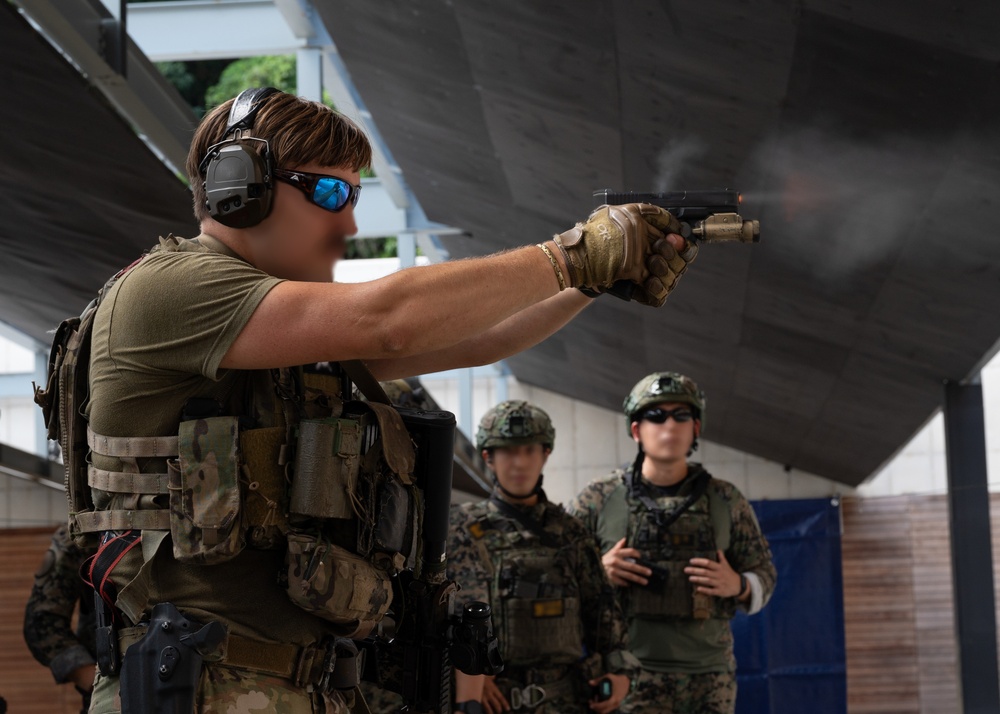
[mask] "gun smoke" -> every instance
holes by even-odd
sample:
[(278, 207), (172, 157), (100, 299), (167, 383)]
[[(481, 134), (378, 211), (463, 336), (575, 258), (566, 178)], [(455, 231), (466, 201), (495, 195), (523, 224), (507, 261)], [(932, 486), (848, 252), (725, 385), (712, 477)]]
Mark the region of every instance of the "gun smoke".
[[(699, 138), (688, 138), (681, 140), (672, 140), (659, 154), (657, 160), (657, 173), (654, 181), (653, 192), (665, 192), (675, 190), (681, 185), (679, 179), (682, 169), (694, 161), (703, 157), (707, 152), (707, 144)], [(713, 187), (696, 187), (700, 188), (715, 188)]]
[(892, 259), (912, 232), (919, 229), (920, 210), (927, 197), (930, 164), (924, 158), (927, 152), (905, 141), (888, 139), (878, 144), (844, 139), (813, 129), (776, 137), (764, 143), (751, 159), (750, 173), (759, 177), (766, 190), (743, 190), (743, 209), (748, 213), (761, 212), (763, 241), (770, 241), (786, 259), (818, 280), (840, 284), (870, 268)]
[(868, 269), (889, 260), (919, 226), (920, 209), (927, 196), (929, 173), (937, 161), (926, 159), (926, 150), (896, 137), (877, 143), (846, 139), (820, 129), (811, 129), (773, 136), (761, 144), (737, 175), (713, 186), (690, 186), (692, 174), (703, 173), (695, 167), (713, 160), (710, 147), (697, 136), (671, 141), (658, 155), (654, 191), (666, 191), (687, 188), (734, 188), (742, 191), (742, 217), (761, 219), (762, 246), (771, 258), (793, 264), (796, 271), (822, 283), (838, 287)]

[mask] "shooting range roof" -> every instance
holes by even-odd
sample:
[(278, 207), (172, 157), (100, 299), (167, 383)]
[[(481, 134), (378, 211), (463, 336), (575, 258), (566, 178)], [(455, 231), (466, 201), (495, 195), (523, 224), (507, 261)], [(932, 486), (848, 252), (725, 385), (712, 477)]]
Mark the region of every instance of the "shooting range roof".
[[(760, 245), (707, 245), (664, 309), (652, 310), (603, 296), (566, 329), (509, 363), (519, 380), (616, 410), (633, 384), (649, 371), (676, 370), (692, 376), (707, 393), (709, 440), (853, 486), (889, 459), (942, 404), (942, 382), (973, 375), (1000, 338), (1000, 242), (995, 224), (1000, 173), (1000, 48), (991, 32), (1000, 19), (1000, 4), (964, 1), (942, 10), (930, 0), (850, 6), (828, 0), (736, 6), (717, 0), (698, 3), (634, 2), (393, 3), (388, 0), (345, 0), (321, 5), (319, 11), (365, 103), (429, 219), (468, 230), (473, 237), (443, 237), (453, 259), (536, 242), (587, 216), (595, 189), (654, 190), (730, 187), (744, 191), (744, 215), (762, 221)], [(83, 307), (100, 283), (163, 233), (192, 234), (188, 192), (89, 85), (6, 4), (0, 24), (0, 68), (10, 100), (0, 107), (0, 204), (4, 258), (0, 266), (0, 318), (42, 340), (62, 317)]]

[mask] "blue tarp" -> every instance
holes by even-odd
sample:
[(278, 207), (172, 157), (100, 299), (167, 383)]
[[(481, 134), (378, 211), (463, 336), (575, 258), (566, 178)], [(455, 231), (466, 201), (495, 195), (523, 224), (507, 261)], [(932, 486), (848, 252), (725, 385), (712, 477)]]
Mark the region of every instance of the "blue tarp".
[(819, 499), (752, 502), (763, 532), (769, 541), (778, 573), (777, 587), (770, 602), (761, 613), (751, 616), (739, 615), (732, 621), (738, 670), (737, 714), (787, 714), (793, 712), (807, 712), (811, 714), (845, 714), (847, 707), (843, 596), (841, 561), (841, 517), (839, 503), (828, 498)]

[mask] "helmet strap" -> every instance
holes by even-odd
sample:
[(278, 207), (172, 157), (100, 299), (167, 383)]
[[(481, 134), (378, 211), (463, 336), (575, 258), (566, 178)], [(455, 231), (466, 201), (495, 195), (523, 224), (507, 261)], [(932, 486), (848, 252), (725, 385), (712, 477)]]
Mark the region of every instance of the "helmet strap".
[(645, 459), (645, 454), (641, 443), (639, 443), (636, 457), (632, 465), (630, 480), (630, 489), (633, 494), (638, 493), (640, 488), (642, 467)]

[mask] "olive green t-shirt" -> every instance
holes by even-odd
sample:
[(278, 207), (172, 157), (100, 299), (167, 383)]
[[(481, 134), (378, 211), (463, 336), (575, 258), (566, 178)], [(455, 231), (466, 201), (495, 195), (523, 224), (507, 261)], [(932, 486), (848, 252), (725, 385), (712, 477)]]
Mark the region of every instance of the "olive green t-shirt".
[[(120, 278), (105, 297), (95, 318), (90, 369), (91, 395), (88, 410), (89, 424), (96, 433), (109, 436), (145, 436), (176, 435), (184, 405), (192, 396), (218, 399), (227, 415), (243, 415), (253, 401), (251, 393), (274, 394), (269, 372), (219, 369), (220, 362), (264, 296), (281, 280), (256, 269), (209, 235), (190, 240), (165, 239), (144, 260)], [(136, 549), (115, 568), (112, 578), (118, 589), (120, 608), (148, 590), (149, 605), (170, 601), (189, 617), (202, 621), (221, 620), (236, 634), (268, 641), (308, 644), (327, 634), (331, 625), (293, 605), (276, 580), (283, 563), (284, 550), (245, 550), (228, 562), (211, 565), (192, 565), (175, 561), (168, 534), (138, 578), (143, 561)], [(121, 508), (123, 496), (94, 491), (98, 507)], [(146, 459), (139, 464), (143, 472), (163, 472), (164, 460)], [(93, 455), (95, 467), (119, 470), (118, 460)], [(273, 410), (255, 412), (258, 427), (273, 424)], [(145, 531), (142, 545), (148, 552), (163, 532)], [(142, 504), (163, 507), (165, 497), (145, 496)], [(121, 593), (134, 578), (127, 598)]]

